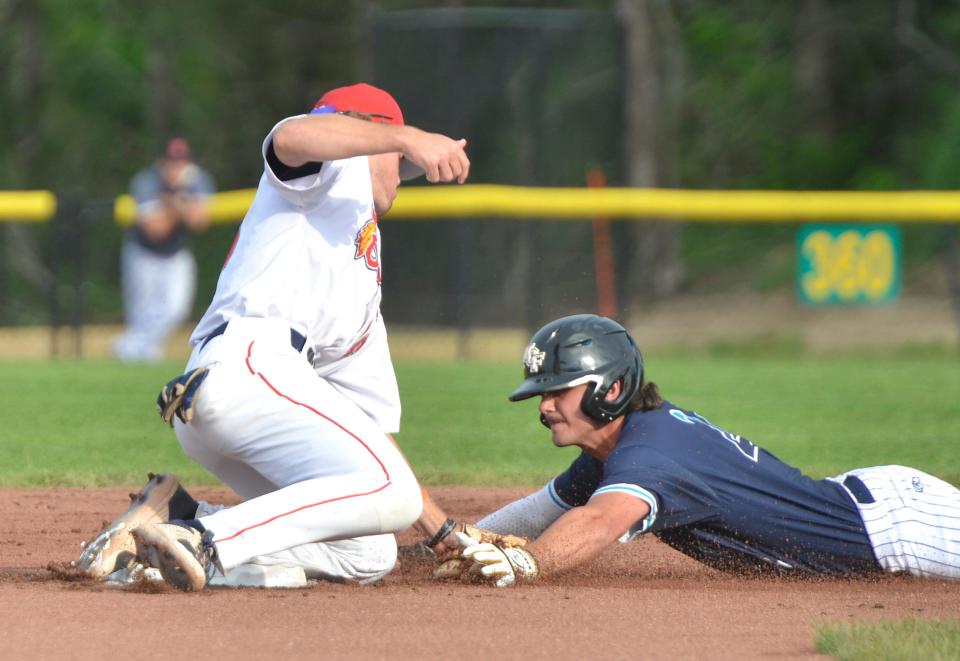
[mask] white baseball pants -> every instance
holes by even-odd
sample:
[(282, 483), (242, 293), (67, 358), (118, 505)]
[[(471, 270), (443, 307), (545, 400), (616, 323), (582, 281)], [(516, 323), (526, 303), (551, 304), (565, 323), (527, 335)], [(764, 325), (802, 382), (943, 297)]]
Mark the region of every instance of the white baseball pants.
[(196, 284), (196, 262), (189, 250), (183, 249), (172, 255), (159, 255), (144, 248), (132, 238), (124, 241), (121, 260), (123, 293), (126, 322), (125, 332), (117, 340), (114, 348), (116, 356), (121, 360), (142, 361), (156, 361), (162, 358), (165, 343), (169, 335), (187, 320), (193, 304)]
[(960, 579), (960, 490), (942, 480), (914, 468), (892, 465), (852, 470), (833, 479), (841, 482), (848, 475), (854, 475), (862, 481), (874, 499), (874, 503), (858, 503), (858, 507), (875, 554), (880, 565), (888, 572), (906, 572), (914, 576)]
[[(218, 558), (225, 571), (244, 563), (303, 565), (309, 576), (358, 581), (375, 580), (392, 570), (396, 559), (396, 543), (392, 534), (410, 527), (421, 514), (422, 500), (419, 486), (403, 455), (376, 422), (344, 394), (344, 389), (317, 375), (304, 354), (310, 345), (309, 337), (302, 354), (291, 346), (289, 325), (280, 320), (243, 318), (230, 321), (224, 333), (195, 350), (187, 369), (205, 365), (211, 369), (198, 393), (192, 423), (175, 425), (183, 451), (229, 485), (245, 500), (241, 504), (199, 517), (202, 524), (213, 532)], [(367, 346), (344, 361), (355, 360), (367, 350)], [(393, 371), (389, 363), (380, 368)]]

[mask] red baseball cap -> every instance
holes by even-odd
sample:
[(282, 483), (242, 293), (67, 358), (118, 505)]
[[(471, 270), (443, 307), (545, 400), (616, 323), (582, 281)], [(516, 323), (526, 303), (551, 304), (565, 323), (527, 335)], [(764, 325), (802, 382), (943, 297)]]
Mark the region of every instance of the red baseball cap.
[(360, 83), (352, 85), (336, 88), (325, 93), (316, 103), (312, 112), (346, 112), (350, 111), (369, 114), (373, 122), (397, 125), (404, 125), (404, 120), (401, 109), (394, 98), (386, 91), (365, 83)]
[[(401, 126), (405, 124), (402, 110), (392, 95), (381, 89), (365, 83), (358, 83), (352, 85), (336, 88), (325, 93), (315, 104), (310, 114), (319, 114), (353, 112), (363, 113), (370, 116), (372, 122)], [(405, 158), (400, 163), (400, 178), (406, 180), (422, 176), (424, 171)]]

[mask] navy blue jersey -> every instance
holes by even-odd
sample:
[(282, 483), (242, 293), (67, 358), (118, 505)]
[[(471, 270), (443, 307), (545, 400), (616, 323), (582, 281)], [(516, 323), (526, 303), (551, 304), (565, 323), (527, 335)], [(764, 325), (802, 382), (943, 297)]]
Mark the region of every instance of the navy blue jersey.
[(564, 473), (553, 480), (550, 490), (569, 507), (583, 505), (596, 493), (623, 492), (645, 500), (651, 507), (650, 516), (635, 525), (632, 533), (649, 532), (676, 549), (711, 566), (724, 570), (751, 571), (768, 569), (819, 575), (845, 575), (880, 571), (856, 505), (842, 485), (831, 480), (813, 480), (741, 436), (722, 430), (697, 414), (665, 402), (658, 410), (629, 413), (616, 447), (603, 463), (583, 452)]

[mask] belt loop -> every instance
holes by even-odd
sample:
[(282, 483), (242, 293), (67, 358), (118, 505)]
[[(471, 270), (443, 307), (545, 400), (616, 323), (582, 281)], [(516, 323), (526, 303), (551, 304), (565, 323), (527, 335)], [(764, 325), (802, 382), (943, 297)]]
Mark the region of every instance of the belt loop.
[[(290, 330), (290, 344), (298, 353), (302, 353), (308, 337), (292, 328)], [(227, 327), (229, 322), (225, 321), (208, 334), (203, 340), (200, 345), (200, 351), (214, 338), (224, 333)], [(309, 347), (306, 356), (307, 359), (312, 365), (315, 354), (313, 347)]]
[(872, 494), (864, 483), (856, 475), (847, 475), (843, 481), (843, 485), (851, 492), (858, 503), (863, 504), (868, 504), (876, 502)]
[[(291, 328), (290, 334), (291, 338), (291, 346), (299, 352), (302, 353), (307, 340), (306, 336)], [(312, 365), (315, 354), (313, 347), (309, 347), (307, 350), (306, 357), (307, 361)]]
[(227, 327), (229, 322), (225, 321), (214, 329), (209, 335), (205, 337), (200, 346), (200, 350), (202, 350), (210, 340), (224, 333)]
[(304, 346), (306, 342), (306, 337), (302, 334), (292, 328), (291, 328), (290, 332), (290, 336), (291, 346), (299, 352), (302, 352)]

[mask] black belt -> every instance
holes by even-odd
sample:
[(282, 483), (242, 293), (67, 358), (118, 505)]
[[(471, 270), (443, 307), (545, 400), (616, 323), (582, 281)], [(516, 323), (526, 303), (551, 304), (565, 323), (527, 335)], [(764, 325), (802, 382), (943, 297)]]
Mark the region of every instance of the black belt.
[(854, 475), (848, 475), (843, 479), (843, 484), (853, 495), (856, 501), (861, 504), (868, 504), (876, 502), (871, 492), (859, 478)]
[[(302, 352), (306, 341), (306, 336), (291, 328), (290, 331), (290, 345), (298, 352)], [(224, 322), (218, 326), (209, 334), (205, 337), (200, 346), (201, 350), (212, 339), (223, 334), (227, 327), (229, 322)], [(312, 363), (315, 353), (312, 347), (308, 349), (307, 356), (308, 362)]]

